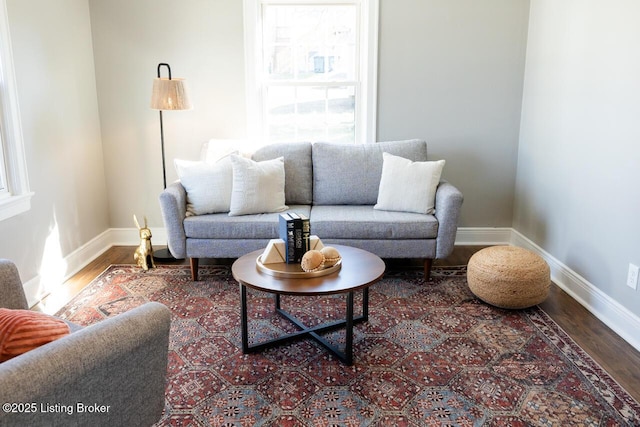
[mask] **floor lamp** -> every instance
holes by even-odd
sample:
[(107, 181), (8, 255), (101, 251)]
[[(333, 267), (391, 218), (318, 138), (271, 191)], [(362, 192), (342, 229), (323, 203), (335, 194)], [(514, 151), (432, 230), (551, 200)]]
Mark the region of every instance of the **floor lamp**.
[[(157, 67), (157, 77), (153, 82), (151, 102), (151, 108), (159, 111), (160, 127), (162, 160), (163, 180), (164, 190), (167, 186), (163, 122), (163, 110), (187, 110), (192, 108), (186, 89), (185, 80), (180, 78), (172, 78), (170, 65), (166, 63), (160, 63)], [(173, 259), (173, 257), (167, 248), (154, 252), (154, 258), (161, 259)], [(165, 66), (168, 72), (168, 77), (161, 77), (161, 68)]]

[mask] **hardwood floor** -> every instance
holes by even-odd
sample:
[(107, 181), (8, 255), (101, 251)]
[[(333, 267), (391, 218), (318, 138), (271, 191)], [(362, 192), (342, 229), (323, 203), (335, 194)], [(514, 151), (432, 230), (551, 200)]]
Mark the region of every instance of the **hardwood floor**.
[[(640, 403), (640, 353), (617, 335), (556, 285), (552, 284), (550, 296), (539, 306), (563, 329), (598, 363), (624, 388)], [(52, 314), (56, 312), (73, 297), (111, 264), (133, 264), (133, 254), (136, 247), (117, 246), (109, 249), (62, 285), (58, 292), (47, 297), (39, 304), (34, 309)], [(466, 265), (469, 259), (482, 246), (457, 246), (451, 256), (446, 259), (435, 261), (433, 266)], [(404, 268), (423, 268), (422, 261), (414, 263), (390, 261), (390, 266)], [(230, 264), (232, 260), (202, 260), (200, 265), (213, 264)], [(188, 265), (188, 260), (177, 260), (168, 263), (175, 265)]]

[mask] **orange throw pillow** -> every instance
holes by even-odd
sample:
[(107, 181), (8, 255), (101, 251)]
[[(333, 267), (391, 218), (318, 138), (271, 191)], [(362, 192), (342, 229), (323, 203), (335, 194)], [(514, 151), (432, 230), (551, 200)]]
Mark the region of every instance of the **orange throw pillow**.
[(69, 326), (65, 322), (61, 320), (43, 313), (27, 310), (17, 310), (0, 308), (0, 362), (3, 362), (28, 351), (70, 334)]

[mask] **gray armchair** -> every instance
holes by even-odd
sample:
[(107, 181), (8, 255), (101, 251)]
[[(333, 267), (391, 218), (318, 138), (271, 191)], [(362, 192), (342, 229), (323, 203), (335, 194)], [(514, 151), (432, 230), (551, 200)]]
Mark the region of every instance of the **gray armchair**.
[[(149, 426), (160, 419), (165, 401), (165, 388), (170, 320), (170, 310), (161, 304), (152, 302), (86, 328), (72, 328), (73, 333), (63, 338), (30, 351), (0, 364), (0, 416), (0, 426), (117, 426)], [(27, 303), (17, 269), (11, 261), (0, 260), (0, 308), (27, 309)], [(103, 412), (92, 411), (87, 408), (99, 409)]]

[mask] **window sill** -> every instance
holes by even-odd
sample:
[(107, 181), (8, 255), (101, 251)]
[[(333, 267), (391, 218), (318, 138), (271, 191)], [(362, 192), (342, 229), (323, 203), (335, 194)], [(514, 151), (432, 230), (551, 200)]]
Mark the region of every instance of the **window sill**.
[(0, 199), (0, 221), (2, 221), (30, 210), (31, 206), (30, 202), (32, 197), (34, 193), (21, 194), (23, 195), (10, 196)]

